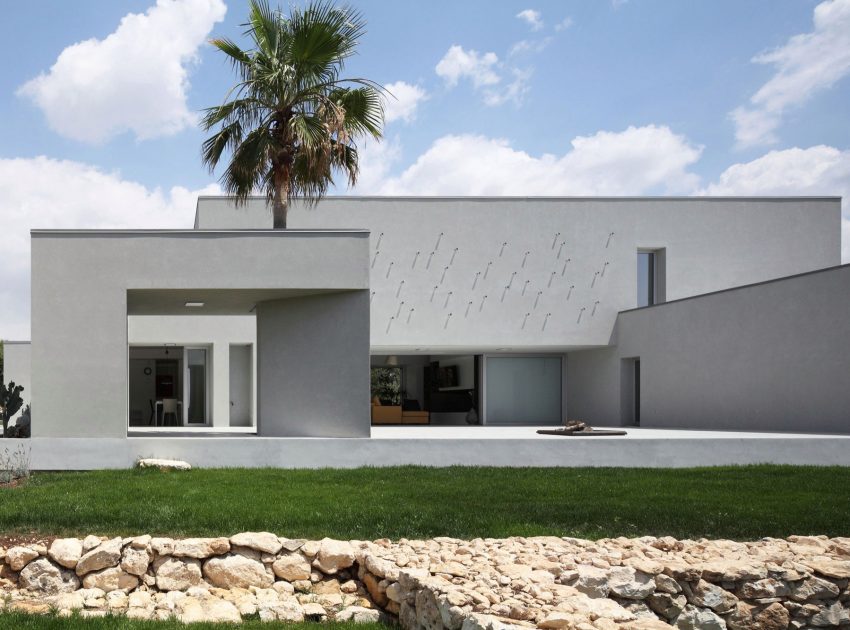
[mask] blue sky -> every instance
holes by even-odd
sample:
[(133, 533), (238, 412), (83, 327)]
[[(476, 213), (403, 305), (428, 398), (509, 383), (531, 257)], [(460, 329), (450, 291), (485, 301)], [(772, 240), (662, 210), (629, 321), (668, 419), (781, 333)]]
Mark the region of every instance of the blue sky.
[[(349, 75), (369, 77), (389, 86), (399, 99), (389, 103), (385, 143), (363, 147), (361, 184), (354, 194), (850, 194), (850, 0), (766, 0), (694, 2), (651, 0), (392, 2), (354, 2), (369, 23), (359, 54), (348, 66)], [(194, 122), (199, 108), (219, 103), (233, 79), (231, 69), (205, 41), (215, 34), (239, 39), (247, 8), (242, 0), (82, 0), (71, 2), (52, 1), (4, 4), (0, 30), (0, 125), (0, 338), (28, 337), (29, 247), (27, 233), (31, 227), (189, 227), (197, 192), (216, 192), (216, 177), (200, 166), (199, 147), (204, 137)], [(850, 219), (844, 212), (844, 260), (850, 262)]]

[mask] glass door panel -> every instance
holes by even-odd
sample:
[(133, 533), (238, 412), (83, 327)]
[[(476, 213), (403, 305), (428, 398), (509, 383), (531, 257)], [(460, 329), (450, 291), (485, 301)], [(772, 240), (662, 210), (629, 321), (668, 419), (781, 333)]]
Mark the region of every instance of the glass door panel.
[(186, 367), (184, 397), (184, 409), (185, 423), (191, 425), (204, 425), (209, 424), (208, 415), (208, 353), (206, 348), (185, 348), (185, 363)]

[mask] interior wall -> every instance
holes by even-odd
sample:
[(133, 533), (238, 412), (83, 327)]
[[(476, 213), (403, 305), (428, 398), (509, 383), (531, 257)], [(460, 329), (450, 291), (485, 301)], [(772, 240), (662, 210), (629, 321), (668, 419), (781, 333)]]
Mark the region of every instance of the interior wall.
[(230, 426), (251, 426), (253, 417), (252, 411), (253, 405), (253, 345), (231, 344), (229, 352), (229, 382), (230, 404)]

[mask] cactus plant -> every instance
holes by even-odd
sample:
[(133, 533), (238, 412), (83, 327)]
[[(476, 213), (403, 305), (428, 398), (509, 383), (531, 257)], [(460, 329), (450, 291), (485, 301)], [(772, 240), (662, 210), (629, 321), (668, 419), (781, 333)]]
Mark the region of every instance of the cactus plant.
[(20, 394), (24, 389), (22, 386), (17, 385), (13, 382), (9, 382), (7, 386), (0, 383), (0, 420), (2, 420), (3, 436), (4, 438), (8, 436), (8, 421), (19, 411), (23, 404), (23, 400)]

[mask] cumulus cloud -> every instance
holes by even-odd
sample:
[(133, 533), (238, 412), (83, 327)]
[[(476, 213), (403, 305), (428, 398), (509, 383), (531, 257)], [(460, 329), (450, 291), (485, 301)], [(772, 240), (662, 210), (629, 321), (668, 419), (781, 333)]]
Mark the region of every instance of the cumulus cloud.
[(747, 147), (777, 142), (776, 130), (781, 123), (783, 115), (789, 108), (802, 105), (815, 94), (830, 87), (850, 72), (850, 0), (828, 0), (817, 5), (814, 10), (814, 28), (811, 32), (792, 36), (785, 45), (754, 57), (753, 62), (775, 66), (776, 73), (749, 99), (749, 104), (737, 108), (730, 114), (736, 126), (736, 140), (739, 147)]
[(495, 70), (498, 66), (498, 57), (493, 51), (481, 54), (474, 50), (465, 50), (461, 45), (452, 45), (435, 67), (436, 74), (444, 80), (449, 87), (455, 87), (461, 79), (467, 79), (471, 81), (474, 87), (478, 88), (498, 83), (501, 79)]
[(843, 199), (841, 228), (842, 232), (842, 260), (850, 263), (850, 150), (841, 150), (829, 146), (819, 145), (805, 149), (799, 148), (771, 151), (763, 156), (749, 162), (735, 164), (727, 168), (715, 182), (700, 190), (698, 194), (722, 195), (841, 195)]
[(152, 189), (83, 163), (38, 157), (34, 158), (0, 159), (0, 225), (4, 226), (0, 262), (0, 339), (29, 338), (30, 248), (29, 230), (36, 228), (192, 228), (196, 201), (198, 194), (220, 194), (220, 189), (215, 183), (198, 190), (174, 187), (167, 191)]
[[(494, 52), (481, 54), (474, 50), (465, 50), (462, 46), (452, 45), (434, 69), (445, 82), (448, 87), (455, 87), (461, 79), (467, 79), (481, 95), (486, 105), (495, 106), (508, 102), (519, 105), (529, 88), (528, 84), (532, 74), (532, 70), (513, 67), (505, 68)], [(503, 73), (510, 74), (512, 80), (503, 87)]]
[(512, 147), (507, 140), (475, 135), (448, 135), (438, 139), (411, 165), (398, 176), (376, 179), (377, 185), (370, 189), (358, 188), (358, 192), (405, 195), (612, 195), (692, 192), (699, 184), (699, 178), (687, 169), (699, 159), (702, 149), (664, 126), (649, 125), (642, 127), (630, 127), (621, 132), (601, 131), (593, 135), (576, 137), (563, 155), (532, 155)]
[(416, 112), (420, 103), (428, 98), (428, 94), (424, 89), (417, 85), (409, 84), (403, 81), (399, 81), (385, 85), (385, 87), (390, 93), (385, 100), (385, 122), (389, 123), (398, 120), (402, 120), (405, 122), (410, 122), (415, 119)]
[(73, 44), (63, 50), (50, 70), (32, 79), (19, 88), (18, 94), (30, 99), (43, 111), (52, 129), (64, 136), (83, 142), (102, 143), (117, 135), (131, 131), (139, 140), (170, 135), (196, 123), (196, 116), (187, 108), (188, 69), (197, 59), (197, 53), (215, 24), (224, 18), (226, 7), (223, 0), (160, 0), (143, 14), (130, 13), (123, 17), (117, 29), (102, 40), (94, 38)]
[(526, 9), (519, 12), (515, 17), (527, 23), (533, 31), (541, 30), (544, 26), (544, 23), (540, 11), (532, 9)]

